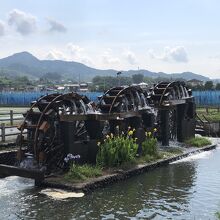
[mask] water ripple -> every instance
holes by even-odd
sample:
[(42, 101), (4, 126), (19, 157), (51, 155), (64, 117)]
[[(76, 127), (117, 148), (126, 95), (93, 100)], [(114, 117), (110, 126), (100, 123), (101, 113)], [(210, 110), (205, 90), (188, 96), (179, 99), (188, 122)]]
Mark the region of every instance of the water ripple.
[(0, 194), (0, 219), (36, 219), (55, 220), (61, 219), (65, 220), (74, 219), (215, 219), (215, 212), (220, 210), (220, 168), (219, 164), (220, 156), (220, 151), (217, 149), (211, 152), (197, 156), (179, 163), (170, 164), (169, 166), (156, 169), (155, 170), (108, 187), (96, 191), (86, 195), (82, 198), (67, 199), (64, 201), (59, 201), (53, 200), (44, 195), (40, 194), (40, 190), (35, 189), (32, 182), (27, 181), (23, 179), (12, 177), (4, 179), (0, 179), (0, 185), (1, 189)]

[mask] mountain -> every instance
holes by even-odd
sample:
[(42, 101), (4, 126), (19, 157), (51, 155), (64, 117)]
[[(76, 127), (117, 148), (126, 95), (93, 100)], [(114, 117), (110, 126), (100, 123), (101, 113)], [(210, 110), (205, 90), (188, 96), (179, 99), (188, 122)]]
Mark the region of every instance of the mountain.
[[(12, 55), (5, 58), (0, 59), (0, 75), (6, 75), (11, 77), (21, 75), (25, 75), (31, 78), (38, 78), (47, 73), (57, 73), (61, 74), (64, 78), (72, 78), (77, 80), (80, 75), (80, 79), (86, 81), (90, 80), (97, 75), (104, 76), (108, 75), (115, 76), (118, 71), (112, 69), (104, 70), (97, 69), (89, 67), (81, 63), (76, 62), (72, 61), (52, 60), (40, 60), (28, 52), (19, 52), (21, 53), (16, 53)], [(192, 79), (196, 79), (204, 81), (210, 80), (209, 78), (201, 75), (190, 72), (176, 73), (166, 74), (168, 73), (158, 72), (158, 73), (145, 70), (131, 70), (127, 71), (123, 71), (123, 76), (131, 76), (134, 74), (142, 74), (147, 77), (154, 78), (158, 77), (171, 79), (179, 79), (181, 78), (187, 80)]]
[(0, 75), (5, 73), (9, 76), (26, 75), (31, 77), (36, 78), (40, 77), (46, 73), (50, 73), (54, 72), (59, 73), (65, 77), (77, 77), (80, 75), (81, 79), (85, 79), (89, 78), (90, 79), (96, 75), (108, 75), (116, 74), (117, 71), (113, 70), (100, 70), (92, 68), (80, 63), (71, 61), (71, 62), (67, 61), (57, 60), (40, 60), (35, 57), (31, 54), (27, 52), (20, 52), (22, 53), (17, 53), (5, 58), (0, 59)]

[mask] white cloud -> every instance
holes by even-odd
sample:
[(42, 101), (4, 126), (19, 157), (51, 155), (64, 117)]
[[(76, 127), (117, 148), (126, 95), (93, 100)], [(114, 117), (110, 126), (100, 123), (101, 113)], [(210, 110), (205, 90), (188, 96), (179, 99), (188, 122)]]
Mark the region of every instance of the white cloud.
[(14, 26), (16, 29), (16, 31), (23, 35), (27, 35), (35, 31), (36, 31), (37, 27), (36, 23), (37, 19), (32, 15), (28, 13), (26, 13), (17, 9), (13, 9), (9, 14), (8, 24)]
[(68, 50), (70, 51), (72, 55), (77, 56), (79, 56), (82, 51), (84, 51), (84, 48), (81, 47), (72, 43), (68, 43), (67, 46)]
[(210, 59), (220, 59), (220, 54), (216, 54), (216, 55), (209, 56)]
[(165, 61), (169, 61), (184, 62), (188, 62), (188, 56), (186, 50), (183, 46), (177, 46), (172, 48), (168, 47), (165, 47), (162, 55), (155, 55), (153, 50), (152, 49), (148, 51), (151, 58), (156, 59), (157, 59)]
[(49, 52), (46, 57), (46, 59), (51, 60), (68, 60), (66, 56), (60, 51), (56, 50), (53, 50), (49, 51)]
[(92, 66), (93, 64), (92, 60), (88, 57), (86, 56), (82, 56), (80, 60), (80, 62), (86, 65)]
[(5, 32), (5, 27), (3, 22), (1, 20), (0, 23), (0, 36), (3, 36)]
[(115, 57), (112, 55), (112, 51), (111, 49), (107, 49), (102, 56), (102, 63), (105, 65), (110, 66), (119, 64), (120, 62), (119, 58)]
[(93, 62), (91, 58), (86, 54), (84, 52), (84, 48), (81, 47), (72, 43), (69, 43), (62, 48), (51, 48), (45, 57), (46, 59), (51, 60), (57, 60), (72, 61), (82, 63), (86, 65), (93, 66)]
[(136, 56), (132, 51), (128, 50), (124, 52), (124, 56), (129, 64), (133, 65), (137, 64), (137, 60)]
[(52, 32), (66, 32), (67, 30), (67, 28), (61, 23), (53, 19), (49, 18), (47, 18), (47, 20), (50, 26), (49, 31)]
[(88, 65), (92, 65), (93, 63), (91, 59), (85, 54), (85, 50), (84, 48), (70, 42), (70, 43), (67, 44), (66, 47), (70, 55), (70, 60), (74, 60), (74, 61), (82, 63)]

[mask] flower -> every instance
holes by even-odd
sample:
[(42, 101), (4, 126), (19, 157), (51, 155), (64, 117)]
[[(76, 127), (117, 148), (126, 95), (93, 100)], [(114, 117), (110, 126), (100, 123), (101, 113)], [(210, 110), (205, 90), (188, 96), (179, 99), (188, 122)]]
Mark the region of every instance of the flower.
[(80, 159), (80, 155), (73, 155), (70, 153), (68, 154), (67, 155), (64, 159), (65, 162), (67, 163), (72, 160)]
[(145, 136), (148, 137), (150, 137), (152, 134), (152, 132), (145, 132)]
[(106, 135), (106, 139), (109, 139), (111, 137), (108, 135)]
[(97, 142), (97, 146), (100, 146), (101, 144), (101, 142)]
[(154, 128), (153, 131), (156, 132), (157, 132), (157, 128)]
[(114, 135), (113, 134), (112, 132), (110, 135), (112, 139)]
[(129, 136), (132, 136), (134, 132), (133, 130), (130, 130), (128, 133)]

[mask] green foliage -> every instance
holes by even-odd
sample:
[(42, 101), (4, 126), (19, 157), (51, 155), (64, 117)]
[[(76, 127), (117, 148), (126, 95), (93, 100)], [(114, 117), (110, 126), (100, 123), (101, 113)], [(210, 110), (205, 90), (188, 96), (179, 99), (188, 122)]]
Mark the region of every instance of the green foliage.
[(41, 82), (57, 82), (57, 83), (61, 81), (62, 76), (58, 73), (54, 72), (47, 72), (49, 73), (45, 73), (40, 79)]
[(133, 76), (132, 74), (132, 79), (133, 83), (138, 84), (142, 82), (143, 82), (144, 78), (144, 75), (142, 74), (134, 74)]
[(25, 88), (29, 85), (33, 85), (30, 80), (29, 80), (27, 76), (19, 76), (13, 77), (7, 78), (9, 77), (0, 76), (0, 89), (3, 89), (9, 87), (14, 87), (16, 89), (23, 88)]
[(91, 89), (98, 91), (105, 91), (111, 88), (112, 87), (118, 86), (120, 81), (121, 86), (122, 85), (128, 85), (132, 84), (132, 79), (130, 77), (120, 76), (116, 77), (110, 76), (97, 76), (92, 79), (93, 84), (93, 88)]
[(154, 156), (158, 155), (157, 144), (157, 139), (153, 137), (147, 137), (145, 141), (142, 144), (142, 155), (145, 156), (147, 155)]
[(216, 212), (216, 215), (219, 220), (220, 218), (220, 212)]
[(148, 154), (144, 156), (144, 161), (148, 163), (150, 162), (154, 162), (155, 160), (160, 159), (159, 155), (150, 155)]
[(220, 83), (217, 83), (215, 88), (216, 90), (220, 90)]
[(155, 128), (154, 127), (153, 132), (147, 132), (145, 133), (146, 137), (145, 141), (142, 142), (142, 156), (150, 155), (151, 156), (158, 156), (157, 141), (157, 139), (153, 136), (155, 136), (155, 132), (157, 132), (157, 129)]
[(82, 180), (86, 180), (88, 178), (97, 177), (102, 175), (102, 169), (98, 166), (92, 166), (87, 164), (81, 165), (77, 165), (73, 163), (70, 168), (68, 172), (65, 176), (65, 179), (68, 180), (73, 181)]
[(213, 83), (213, 81), (207, 81), (204, 86), (205, 90), (212, 90), (214, 86)]
[(101, 166), (108, 167), (113, 167), (118, 166), (124, 163), (134, 161), (137, 152), (138, 146), (136, 143), (135, 139), (132, 138), (133, 131), (129, 131), (127, 135), (123, 135), (113, 136), (111, 133), (111, 136), (107, 136), (103, 143), (99, 146), (99, 150), (97, 156), (97, 164)]
[(183, 153), (183, 150), (179, 148), (175, 147), (171, 147), (169, 148), (165, 147), (167, 148), (161, 149), (158, 153), (158, 158), (163, 159), (169, 158)]
[(198, 147), (202, 147), (208, 145), (212, 144), (210, 143), (212, 142), (207, 139), (208, 138), (200, 137), (194, 137), (196, 138), (192, 138), (186, 141), (186, 145), (187, 144), (191, 146)]
[(183, 150), (179, 148), (175, 147), (169, 147), (171, 148), (167, 148), (166, 151), (166, 152), (170, 153), (174, 155), (181, 154), (183, 153)]
[[(212, 107), (208, 108), (206, 111), (206, 108), (197, 108), (196, 111), (198, 115), (201, 119), (209, 120), (211, 122), (216, 122), (220, 121), (220, 111), (219, 113), (218, 108), (210, 108)], [(205, 115), (205, 119), (204, 117)]]

